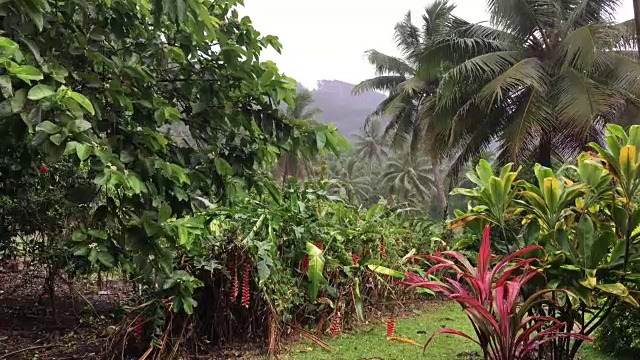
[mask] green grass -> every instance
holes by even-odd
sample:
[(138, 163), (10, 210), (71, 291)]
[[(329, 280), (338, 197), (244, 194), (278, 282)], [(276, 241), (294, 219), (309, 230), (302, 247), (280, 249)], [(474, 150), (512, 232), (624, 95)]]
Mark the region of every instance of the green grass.
[[(459, 329), (469, 334), (474, 334), (470, 323), (458, 305), (453, 303), (438, 305), (419, 313), (411, 318), (397, 319), (395, 336), (413, 339), (421, 346), (396, 343), (386, 340), (386, 334), (385, 325), (381, 322), (374, 326), (358, 329), (352, 332), (341, 335), (334, 339), (325, 339), (333, 351), (329, 353), (312, 344), (306, 340), (293, 346), (283, 359), (328, 360), (358, 360), (362, 359), (381, 360), (448, 359), (469, 359), (463, 354), (474, 353), (480, 354), (480, 348), (473, 343), (462, 338), (449, 335), (439, 335), (423, 354), (422, 346), (435, 331), (443, 327)], [(580, 360), (613, 360), (600, 354), (590, 346), (586, 346), (580, 356)]]

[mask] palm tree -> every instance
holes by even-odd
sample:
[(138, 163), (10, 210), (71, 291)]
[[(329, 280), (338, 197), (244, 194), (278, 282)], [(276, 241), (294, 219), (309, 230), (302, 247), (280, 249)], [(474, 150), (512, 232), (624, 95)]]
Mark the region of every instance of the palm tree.
[[(282, 154), (276, 165), (275, 171), (275, 176), (281, 178), (283, 186), (289, 177), (303, 178), (307, 175), (312, 172), (312, 159), (307, 155), (303, 153), (298, 149), (291, 149), (291, 151)], [(319, 108), (308, 108), (313, 102), (313, 98), (310, 90), (304, 89), (299, 89), (294, 99), (294, 105), (285, 109), (285, 116), (292, 120), (300, 120), (304, 121), (315, 122), (315, 117), (322, 112)]]
[(396, 195), (403, 201), (418, 202), (427, 202), (434, 184), (434, 179), (429, 175), (433, 172), (431, 167), (424, 157), (421, 157), (414, 153), (407, 151), (400, 154), (389, 159), (385, 165), (385, 169), (381, 176), (381, 182), (387, 186), (391, 194)]
[[(433, 101), (440, 82), (440, 78), (446, 66), (442, 66), (438, 69), (430, 67), (428, 72), (420, 66), (422, 50), (431, 46), (440, 39), (450, 34), (455, 5), (450, 4), (448, 0), (437, 0), (426, 6), (422, 18), (422, 23), (420, 27), (413, 24), (411, 11), (407, 13), (402, 21), (396, 23), (394, 38), (403, 58), (387, 55), (375, 50), (368, 50), (366, 54), (368, 61), (376, 68), (376, 77), (362, 82), (353, 89), (356, 93), (372, 90), (387, 92), (388, 96), (376, 109), (369, 118), (380, 115), (388, 116), (390, 120), (383, 135), (391, 137), (392, 148), (401, 149), (409, 142), (413, 152), (419, 152), (423, 146), (424, 130), (428, 122), (428, 118), (419, 116), (421, 108)], [(446, 211), (445, 180), (442, 175), (440, 163), (444, 159), (432, 158), (437, 204), (441, 210)]]
[(370, 161), (381, 162), (388, 154), (381, 127), (380, 119), (376, 118), (373, 118), (365, 124), (362, 134), (357, 134), (355, 147), (360, 158)]
[(619, 0), (488, 0), (492, 27), (474, 24), (452, 17), (452, 36), (443, 37), (427, 46), (422, 52), (419, 73), (429, 73), (449, 66), (439, 85), (438, 94), (420, 108), (419, 120), (427, 123), (424, 130), (426, 147), (432, 156), (439, 157), (453, 154), (456, 158), (451, 169), (454, 174), (482, 151), (495, 146), (498, 152), (498, 161), (522, 162), (535, 159), (550, 167), (552, 158), (563, 161), (572, 158), (591, 141), (600, 141), (604, 123), (625, 121), (638, 112), (640, 105), (640, 65), (632, 58), (635, 42), (632, 22), (617, 24), (611, 22)]
[(421, 124), (417, 120), (418, 110), (425, 101), (434, 95), (439, 83), (439, 71), (429, 73), (424, 71), (418, 72), (421, 50), (449, 32), (451, 13), (455, 7), (446, 0), (436, 0), (425, 8), (420, 28), (413, 24), (411, 11), (407, 13), (402, 21), (398, 22), (395, 27), (395, 42), (403, 57), (390, 56), (373, 49), (367, 50), (365, 54), (369, 62), (375, 67), (376, 77), (363, 81), (354, 87), (354, 94), (373, 90), (388, 93), (388, 97), (377, 107), (368, 120), (375, 116), (384, 115), (391, 119), (385, 130), (385, 135), (390, 135), (392, 146), (397, 149), (404, 147), (407, 141), (411, 141), (412, 145), (416, 146), (420, 143), (419, 139)]
[(639, 56), (640, 56), (640, 0), (633, 0), (634, 14), (635, 25), (636, 33), (637, 48)]
[(323, 110), (317, 108), (313, 108), (309, 109), (313, 102), (313, 98), (312, 94), (309, 90), (304, 88), (298, 89), (295, 97), (294, 98), (294, 105), (285, 109), (285, 116), (292, 119), (305, 120), (315, 119)]
[(331, 188), (338, 192), (344, 192), (349, 199), (355, 202), (363, 203), (373, 192), (369, 175), (365, 170), (360, 158), (354, 154), (347, 154), (340, 158), (334, 157), (329, 163), (328, 171), (330, 179), (337, 180), (337, 183)]

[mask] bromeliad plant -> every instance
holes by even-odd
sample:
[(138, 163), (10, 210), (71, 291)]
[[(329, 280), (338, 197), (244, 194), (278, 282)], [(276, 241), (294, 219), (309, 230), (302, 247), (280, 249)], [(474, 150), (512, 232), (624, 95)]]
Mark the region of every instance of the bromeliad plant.
[[(537, 357), (548, 359), (541, 356), (544, 351), (542, 345), (558, 338), (573, 338), (590, 341), (587, 337), (576, 333), (563, 331), (566, 327), (566, 323), (553, 317), (532, 315), (530, 311), (533, 307), (542, 304), (550, 308), (558, 305), (546, 296), (552, 291), (542, 290), (523, 299), (523, 288), (534, 278), (541, 275), (542, 271), (534, 266), (539, 260), (535, 258), (521, 259), (526, 255), (542, 248), (538, 246), (529, 246), (503, 258), (495, 266), (491, 267), (492, 256), (490, 240), (490, 228), (488, 224), (483, 232), (477, 266), (473, 266), (465, 256), (457, 252), (449, 251), (419, 257), (432, 264), (423, 276), (406, 272), (407, 280), (400, 283), (413, 287), (426, 288), (444, 295), (460, 304), (472, 323), (478, 340), (471, 336), (455, 329), (442, 329), (433, 334), (426, 344), (425, 349), (438, 334), (452, 334), (466, 338), (480, 345), (486, 360), (523, 360)], [(437, 280), (432, 276), (439, 272), (445, 281)]]

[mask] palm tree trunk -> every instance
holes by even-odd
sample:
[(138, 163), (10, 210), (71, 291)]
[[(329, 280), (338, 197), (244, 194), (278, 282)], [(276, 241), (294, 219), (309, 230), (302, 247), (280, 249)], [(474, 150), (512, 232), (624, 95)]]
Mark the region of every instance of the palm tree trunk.
[(634, 13), (636, 32), (636, 40), (637, 50), (640, 57), (640, 0), (633, 0), (634, 9)]
[(551, 167), (551, 140), (545, 137), (544, 138), (540, 140), (540, 143), (538, 151), (539, 151), (538, 156), (538, 163), (546, 167)]
[(447, 205), (447, 201), (446, 196), (444, 192), (443, 185), (442, 176), (439, 162), (434, 162), (433, 165), (434, 181), (434, 185), (436, 193), (436, 198), (438, 206), (438, 210), (442, 211), (446, 211)]

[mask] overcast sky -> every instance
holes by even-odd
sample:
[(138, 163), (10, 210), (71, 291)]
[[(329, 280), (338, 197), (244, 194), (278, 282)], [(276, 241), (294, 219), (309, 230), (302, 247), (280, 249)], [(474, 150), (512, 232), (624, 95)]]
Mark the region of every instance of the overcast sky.
[[(250, 16), (257, 30), (265, 35), (269, 34), (278, 36), (283, 46), (282, 56), (272, 51), (265, 54), (262, 60), (272, 60), (276, 62), (281, 71), (299, 81), (307, 87), (315, 87), (317, 80), (325, 79), (346, 81), (352, 83), (357, 83), (374, 75), (373, 69), (363, 57), (364, 51), (372, 48), (393, 55), (398, 55), (393, 39), (393, 28), (409, 9), (413, 13), (414, 23), (419, 24), (422, 10), (429, 0), (245, 0), (245, 9), (240, 12)], [(455, 14), (471, 22), (477, 22), (489, 20), (485, 8), (486, 0), (452, 0), (457, 6)], [(623, 0), (623, 4), (618, 11), (618, 20), (627, 20), (633, 17), (632, 0)]]

